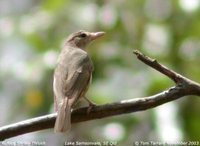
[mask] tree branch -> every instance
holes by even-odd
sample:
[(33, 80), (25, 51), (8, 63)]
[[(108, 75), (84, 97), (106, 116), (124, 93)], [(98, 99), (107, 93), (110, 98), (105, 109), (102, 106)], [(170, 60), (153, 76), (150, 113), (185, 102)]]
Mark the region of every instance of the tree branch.
[[(174, 87), (152, 96), (140, 98), (135, 98), (118, 102), (102, 105), (96, 106), (92, 108), (89, 114), (87, 114), (88, 107), (85, 107), (77, 109), (72, 112), (72, 123), (76, 123), (86, 121), (103, 118), (122, 114), (134, 112), (141, 111), (153, 108), (163, 104), (177, 99), (187, 95), (195, 95), (200, 96), (200, 84), (197, 83), (175, 72), (160, 64), (155, 60), (148, 57), (136, 50), (133, 54), (136, 54), (137, 58), (149, 66), (160, 72), (168, 77), (173, 80), (176, 84)], [(0, 140), (2, 140), (27, 133), (41, 130), (51, 128), (53, 128), (57, 114), (55, 113), (31, 119), (27, 120), (17, 123), (6, 126), (0, 128)]]

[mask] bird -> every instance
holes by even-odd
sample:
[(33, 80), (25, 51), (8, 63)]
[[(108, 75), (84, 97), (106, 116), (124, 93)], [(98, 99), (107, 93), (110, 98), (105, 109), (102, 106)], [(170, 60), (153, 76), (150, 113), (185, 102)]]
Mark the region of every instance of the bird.
[(88, 89), (92, 79), (92, 73), (94, 69), (93, 63), (89, 55), (86, 51), (87, 46), (94, 40), (104, 35), (106, 32), (91, 32), (80, 30), (80, 31), (73, 33), (69, 36), (65, 42), (63, 47), (58, 57), (58, 61), (56, 67), (54, 71), (53, 88), (54, 96), (54, 107), (57, 115), (54, 127), (54, 132), (59, 133), (57, 132), (63, 133), (69, 131), (71, 128), (71, 111), (73, 107), (77, 102), (81, 98), (85, 99), (89, 104), (89, 106), (96, 105), (85, 96)]

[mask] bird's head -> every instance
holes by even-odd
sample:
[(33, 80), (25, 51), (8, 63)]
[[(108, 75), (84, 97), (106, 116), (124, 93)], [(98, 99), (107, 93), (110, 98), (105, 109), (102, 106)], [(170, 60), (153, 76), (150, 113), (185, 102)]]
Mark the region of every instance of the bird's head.
[(76, 47), (83, 49), (85, 49), (88, 44), (92, 41), (104, 35), (106, 33), (104, 32), (89, 32), (81, 30), (79, 31), (74, 33), (69, 36), (67, 40), (67, 44)]

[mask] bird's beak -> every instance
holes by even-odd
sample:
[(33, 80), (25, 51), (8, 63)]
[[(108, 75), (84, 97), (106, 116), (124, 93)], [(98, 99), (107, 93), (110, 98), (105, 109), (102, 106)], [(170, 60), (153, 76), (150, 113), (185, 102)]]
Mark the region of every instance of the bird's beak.
[(90, 35), (91, 41), (92, 41), (104, 35), (106, 33), (104, 32), (93, 32), (95, 33), (90, 33)]

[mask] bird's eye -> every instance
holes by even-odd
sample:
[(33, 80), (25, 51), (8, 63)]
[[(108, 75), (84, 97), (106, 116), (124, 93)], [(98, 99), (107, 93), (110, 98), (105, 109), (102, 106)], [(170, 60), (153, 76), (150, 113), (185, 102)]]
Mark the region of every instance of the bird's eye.
[(87, 36), (85, 33), (83, 33), (79, 35), (79, 37), (84, 38)]

